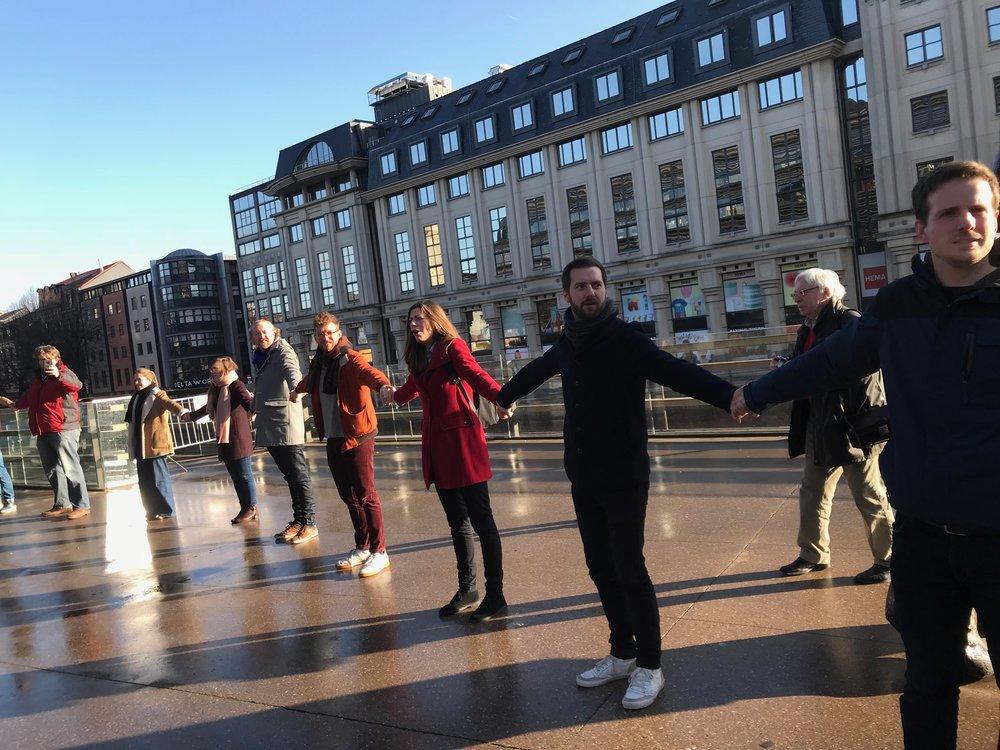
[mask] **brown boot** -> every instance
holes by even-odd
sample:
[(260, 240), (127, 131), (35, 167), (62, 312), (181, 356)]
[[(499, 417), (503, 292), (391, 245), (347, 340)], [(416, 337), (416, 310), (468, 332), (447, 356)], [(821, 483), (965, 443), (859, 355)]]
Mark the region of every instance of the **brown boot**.
[(288, 523), (283, 531), (278, 533), (274, 537), (276, 542), (288, 542), (298, 534), (303, 525), (296, 521), (293, 521)]
[(76, 520), (90, 515), (90, 508), (76, 508), (65, 514), (66, 520)]
[(41, 513), (41, 517), (58, 517), (66, 515), (72, 511), (72, 507), (53, 506), (53, 507)]
[(318, 530), (316, 526), (311, 524), (305, 524), (297, 534), (292, 538), (288, 540), (290, 544), (296, 545), (304, 543), (317, 538), (318, 536)]
[(238, 515), (231, 520), (231, 524), (236, 525), (253, 520), (258, 520), (259, 516), (256, 506), (248, 508), (242, 509)]

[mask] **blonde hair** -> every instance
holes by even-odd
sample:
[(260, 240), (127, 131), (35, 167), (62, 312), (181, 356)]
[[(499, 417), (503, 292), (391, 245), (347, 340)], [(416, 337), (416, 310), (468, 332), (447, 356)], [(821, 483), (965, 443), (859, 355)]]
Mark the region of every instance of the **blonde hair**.
[(414, 310), (420, 309), (431, 325), (433, 341), (447, 343), (458, 337), (458, 333), (445, 311), (438, 303), (427, 300), (422, 300), (415, 303), (409, 308), (406, 318), (407, 333), (404, 354), (404, 360), (412, 372), (421, 371), (426, 367), (428, 359), (427, 347), (417, 341), (409, 327), (410, 316)]
[(215, 359), (211, 364), (209, 369), (213, 368), (217, 364), (222, 367), (224, 372), (238, 371), (237, 363), (229, 356), (223, 356)]
[(61, 359), (61, 355), (59, 351), (55, 346), (49, 345), (40, 345), (36, 347), (34, 354), (36, 359), (40, 357), (53, 357), (58, 360)]
[(158, 379), (154, 371), (146, 368), (140, 368), (135, 371), (135, 375), (137, 376), (141, 375), (150, 381), (151, 385), (158, 386)]

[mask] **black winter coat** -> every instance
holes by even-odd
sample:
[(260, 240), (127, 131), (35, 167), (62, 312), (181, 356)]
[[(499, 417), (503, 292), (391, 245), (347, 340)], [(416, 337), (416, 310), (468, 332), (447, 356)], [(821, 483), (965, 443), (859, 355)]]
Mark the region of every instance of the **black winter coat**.
[[(788, 446), (790, 458), (805, 454), (808, 420), (816, 419), (813, 459), (816, 466), (835, 467), (864, 462), (872, 457), (872, 449), (864, 449), (854, 446), (849, 438), (845, 416), (853, 416), (865, 413), (873, 407), (885, 404), (884, 390), (881, 373), (877, 372), (852, 383), (849, 387), (815, 395), (794, 402), (791, 415)], [(831, 300), (821, 311), (814, 325), (815, 338), (814, 347), (852, 321), (860, 317), (860, 313), (843, 305), (840, 301)], [(803, 324), (799, 329), (793, 353), (793, 358), (801, 355), (810, 328)]]
[(756, 413), (767, 406), (843, 387), (882, 368), (892, 434), (879, 459), (892, 505), (901, 513), (929, 522), (1000, 533), (1000, 484), (996, 467), (1000, 449), (1000, 271), (995, 271), (952, 301), (935, 277), (931, 260), (914, 257), (913, 274), (881, 288), (872, 307), (859, 319), (830, 337), (826, 342), (749, 385), (744, 391), (748, 407)]
[(650, 466), (647, 446), (646, 381), (650, 380), (728, 411), (735, 387), (699, 366), (683, 361), (657, 348), (637, 324), (628, 324), (616, 317), (610, 319), (594, 332), (585, 345), (578, 350), (570, 343), (565, 331), (545, 354), (524, 366), (501, 390), (497, 398), (497, 404), (508, 406), (555, 375), (560, 375), (566, 411), (564, 421), (564, 456), (566, 473), (574, 485), (601, 490), (626, 489), (648, 484)]

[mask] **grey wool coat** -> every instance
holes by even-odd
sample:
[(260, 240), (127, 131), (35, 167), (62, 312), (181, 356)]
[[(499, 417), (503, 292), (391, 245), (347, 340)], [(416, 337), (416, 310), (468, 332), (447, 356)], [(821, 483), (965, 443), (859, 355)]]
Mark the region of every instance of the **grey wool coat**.
[(261, 447), (301, 445), (305, 442), (303, 407), (301, 401), (293, 403), (289, 399), (290, 394), (302, 378), (297, 355), (291, 345), (283, 339), (277, 338), (267, 352), (267, 358), (257, 370), (253, 386), (256, 436), (255, 445)]

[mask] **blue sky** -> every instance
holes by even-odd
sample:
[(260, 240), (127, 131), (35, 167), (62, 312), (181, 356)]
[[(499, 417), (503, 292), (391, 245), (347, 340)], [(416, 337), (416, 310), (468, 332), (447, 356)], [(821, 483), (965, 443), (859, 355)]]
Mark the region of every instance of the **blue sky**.
[(334, 2), (69, 2), (58, 0), (46, 3), (17, 3), (6, 6), (0, 42), (0, 193), (4, 228), (0, 236), (0, 309), (4, 309), (30, 287), (40, 287), (76, 272), (121, 258), (137, 269), (175, 248), (192, 247), (209, 252), (233, 252), (227, 198), (235, 190), (272, 175), (279, 149), (353, 118), (371, 119), (367, 89), (405, 70), (451, 77), (456, 88), (482, 78), (493, 64), (519, 62), (649, 10), (661, 3), (626, 0), (606, 5), (567, 0), (509, 0), (497, 5), (452, 1), (352, 3)]

